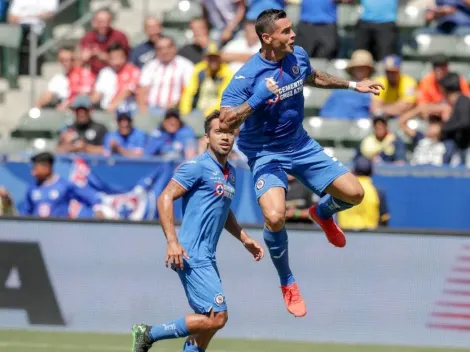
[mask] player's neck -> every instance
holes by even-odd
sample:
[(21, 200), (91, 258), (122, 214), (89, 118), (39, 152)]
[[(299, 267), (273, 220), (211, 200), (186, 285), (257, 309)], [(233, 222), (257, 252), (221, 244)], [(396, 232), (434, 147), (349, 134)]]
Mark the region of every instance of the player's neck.
[(282, 60), (286, 55), (286, 53), (282, 52), (276, 52), (273, 48), (269, 48), (263, 47), (260, 53), (262, 57), (269, 61), (276, 62), (278, 62)]
[(216, 153), (210, 148), (209, 147), (208, 151), (213, 157), (216, 160), (224, 167), (226, 166), (227, 160), (227, 156), (223, 156)]

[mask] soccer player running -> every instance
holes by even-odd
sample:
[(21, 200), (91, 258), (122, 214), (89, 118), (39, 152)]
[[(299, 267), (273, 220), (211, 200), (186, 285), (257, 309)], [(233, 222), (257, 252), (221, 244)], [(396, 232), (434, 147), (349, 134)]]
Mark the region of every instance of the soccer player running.
[(330, 242), (337, 247), (344, 247), (346, 243), (344, 234), (331, 217), (339, 211), (353, 207), (362, 201), (364, 194), (363, 188), (353, 174), (337, 160), (326, 155), (320, 145), (308, 136), (302, 125), (304, 114), (303, 86), (307, 83), (320, 88), (349, 89), (364, 93), (379, 94), (381, 85), (372, 81), (350, 82), (311, 68), (308, 55), (300, 46), (294, 46), (295, 35), (291, 22), (284, 11), (271, 9), (261, 13), (256, 22), (256, 30), (262, 45), (260, 52), (254, 55), (235, 75), (222, 96), (220, 126), (223, 131), (236, 129), (243, 124), (239, 137), (238, 147), (247, 157), (255, 182), (255, 192), (265, 218), (264, 239), (280, 278), (282, 292), (288, 311), (296, 317), (304, 316), (307, 310), (289, 265), (288, 252), (288, 238), (285, 227), (285, 195), (288, 185), (287, 173), (292, 175), (317, 194), (323, 196), (319, 203), (309, 210), (311, 218), (320, 225)]
[[(235, 169), (227, 162), (227, 158), (232, 149), (234, 141), (234, 131), (222, 132), (220, 128), (219, 112), (215, 111), (205, 119), (205, 139), (209, 149), (201, 155), (181, 165), (159, 198), (158, 205), (162, 225), (167, 241), (166, 265), (177, 271), (186, 293), (188, 301), (195, 314), (189, 314), (176, 320), (162, 325), (148, 326), (144, 324), (133, 325), (133, 352), (147, 352), (155, 341), (191, 336), (186, 340), (183, 350), (185, 352), (205, 351), (210, 341), (217, 331), (224, 327), (228, 317), (227, 308), (215, 257), (216, 247), (221, 233), (224, 228), (240, 241), (253, 256), (256, 261), (262, 260), (264, 253), (262, 247), (241, 228), (230, 208), (231, 202), (235, 192)], [(177, 236), (174, 223), (174, 201), (183, 196), (183, 221)]]

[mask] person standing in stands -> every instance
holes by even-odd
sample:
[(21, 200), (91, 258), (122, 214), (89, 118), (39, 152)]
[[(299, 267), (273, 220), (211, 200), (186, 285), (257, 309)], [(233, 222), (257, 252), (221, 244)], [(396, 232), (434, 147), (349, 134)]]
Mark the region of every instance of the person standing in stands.
[(204, 56), (204, 53), (208, 46), (210, 41), (208, 24), (205, 18), (201, 17), (196, 17), (191, 20), (190, 25), (189, 23), (192, 33), (192, 43), (188, 44), (184, 46), (178, 51), (178, 55), (183, 57), (189, 60), (194, 64), (196, 64), (202, 60)]
[(95, 14), (92, 21), (92, 30), (85, 34), (85, 35), (80, 41), (78, 45), (82, 62), (89, 65), (94, 74), (98, 74), (100, 70), (109, 64), (109, 55), (108, 48), (113, 44), (120, 44), (123, 48), (126, 54), (129, 55), (129, 43), (126, 35), (122, 32), (111, 27), (113, 15), (109, 9), (100, 9)]
[(148, 62), (154, 59), (156, 55), (156, 46), (161, 33), (161, 25), (160, 21), (153, 17), (149, 17), (145, 19), (144, 30), (147, 36), (147, 40), (142, 43), (138, 45), (133, 49), (130, 57), (130, 61), (137, 67), (141, 68)]
[(338, 219), (339, 225), (343, 228), (356, 230), (371, 229), (375, 229), (381, 226), (388, 226), (390, 215), (385, 193), (374, 185), (372, 178), (373, 172), (373, 166), (371, 161), (363, 157), (358, 157), (354, 162), (354, 172), (365, 191), (365, 195), (362, 203), (357, 206), (338, 213)]
[(207, 18), (213, 29), (217, 31), (220, 40), (219, 42), (222, 46), (230, 40), (231, 40), (237, 30), (245, 17), (246, 9), (245, 0), (201, 0), (205, 16)]
[(54, 155), (45, 151), (32, 157), (32, 174), (35, 179), (35, 183), (28, 189), (23, 206), (20, 210), (20, 215), (27, 216), (37, 216), (46, 218), (51, 217), (69, 217), (69, 205), (71, 200), (76, 200), (92, 208), (96, 217), (103, 218), (101, 210), (101, 201), (98, 194), (87, 187), (81, 188), (72, 182), (54, 173), (53, 169), (54, 161)]

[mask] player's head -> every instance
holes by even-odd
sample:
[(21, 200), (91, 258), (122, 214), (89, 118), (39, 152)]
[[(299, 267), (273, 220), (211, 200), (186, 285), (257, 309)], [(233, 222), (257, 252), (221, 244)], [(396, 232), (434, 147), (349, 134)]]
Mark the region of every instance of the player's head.
[(234, 132), (222, 132), (219, 127), (220, 121), (220, 112), (217, 110), (212, 113), (206, 118), (204, 126), (205, 130), (205, 136), (204, 136), (206, 143), (211, 151), (216, 155), (224, 157), (228, 156), (232, 149), (235, 137)]
[(54, 158), (53, 154), (47, 152), (43, 152), (31, 157), (31, 161), (33, 165), (32, 168), (31, 173), (38, 183), (41, 183), (48, 179), (52, 175), (53, 171)]
[(428, 120), (428, 125), (426, 133), (426, 137), (427, 137), (432, 140), (437, 141), (440, 139), (441, 133), (442, 124), (443, 124), (441, 117), (436, 115), (431, 115)]
[(262, 12), (258, 17), (255, 24), (256, 32), (261, 42), (263, 47), (268, 47), (277, 52), (290, 53), (294, 52), (294, 43), (296, 35), (292, 27), (292, 22), (288, 19), (285, 10), (270, 9)]
[(107, 50), (109, 57), (108, 61), (110, 66), (114, 71), (119, 72), (126, 65), (127, 61), (127, 54), (124, 47), (120, 44), (118, 43), (114, 43), (109, 46)]

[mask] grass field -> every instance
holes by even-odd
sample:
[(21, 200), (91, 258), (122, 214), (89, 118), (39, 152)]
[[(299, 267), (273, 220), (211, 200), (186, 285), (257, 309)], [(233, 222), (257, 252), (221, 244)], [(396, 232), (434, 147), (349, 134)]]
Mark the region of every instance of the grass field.
[[(92, 352), (96, 351), (109, 352), (130, 351), (131, 335), (93, 334), (46, 332), (14, 331), (0, 331), (0, 352), (12, 351), (19, 352), (60, 352), (75, 351)], [(470, 350), (418, 348), (391, 346), (349, 345), (294, 343), (270, 341), (215, 339), (208, 350), (214, 352), (299, 352), (303, 351), (340, 352), (393, 352), (397, 351), (404, 352), (461, 352)], [(156, 344), (151, 350), (157, 352), (176, 352), (181, 351), (183, 340), (173, 340)]]

